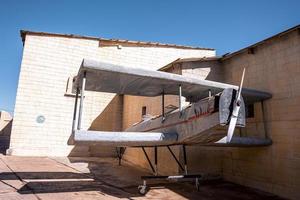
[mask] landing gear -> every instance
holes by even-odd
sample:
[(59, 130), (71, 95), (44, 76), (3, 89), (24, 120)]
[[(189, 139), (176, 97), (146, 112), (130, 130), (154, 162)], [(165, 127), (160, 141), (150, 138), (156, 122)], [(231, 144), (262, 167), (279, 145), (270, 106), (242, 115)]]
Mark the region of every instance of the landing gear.
[(139, 185), (138, 187), (138, 191), (141, 195), (145, 195), (148, 191), (148, 188), (146, 184), (146, 182), (144, 179), (143, 184), (144, 185)]
[(198, 192), (200, 189), (200, 183), (199, 178), (196, 178), (195, 181), (195, 185)]
[(119, 166), (121, 166), (121, 161), (126, 149), (125, 147), (116, 147), (116, 151), (119, 163)]
[(146, 184), (146, 180), (159, 179), (173, 180), (184, 179), (194, 179), (195, 181), (195, 185), (197, 189), (198, 192), (200, 188), (200, 179), (204, 177), (200, 174), (196, 174), (190, 175), (188, 174), (186, 152), (186, 148), (184, 144), (183, 146), (183, 156), (184, 166), (182, 166), (182, 165), (175, 155), (170, 147), (171, 146), (167, 146), (168, 149), (174, 159), (180, 168), (184, 173), (184, 175), (164, 176), (162, 176), (158, 175), (158, 171), (157, 162), (158, 161), (157, 156), (157, 146), (154, 147), (154, 159), (155, 163), (154, 167), (152, 163), (150, 160), (148, 155), (145, 150), (145, 147), (142, 147), (142, 149), (148, 162), (151, 169), (154, 175), (155, 176), (142, 176), (141, 178), (143, 181), (143, 185), (138, 186), (138, 191), (141, 195), (145, 195), (148, 191), (149, 189)]

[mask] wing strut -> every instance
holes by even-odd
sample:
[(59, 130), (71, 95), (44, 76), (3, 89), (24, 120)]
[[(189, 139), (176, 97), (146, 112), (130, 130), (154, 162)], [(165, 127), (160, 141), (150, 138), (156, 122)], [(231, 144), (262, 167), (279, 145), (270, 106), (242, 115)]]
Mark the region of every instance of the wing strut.
[(179, 86), (179, 105), (180, 117), (182, 114), (182, 88), (180, 84)]
[(72, 129), (72, 133), (74, 133), (77, 128), (76, 126), (77, 112), (78, 107), (77, 105), (78, 101), (79, 87), (76, 87), (76, 93), (74, 107), (73, 118)]
[(165, 120), (165, 106), (164, 108), (165, 102), (165, 95), (163, 91), (162, 96), (162, 122), (166, 121)]
[(84, 75), (82, 81), (82, 87), (80, 93), (81, 93), (80, 104), (79, 109), (78, 124), (77, 128), (78, 130), (82, 129), (81, 125), (82, 117), (83, 104), (84, 98), (84, 94), (86, 82), (86, 72), (84, 72)]

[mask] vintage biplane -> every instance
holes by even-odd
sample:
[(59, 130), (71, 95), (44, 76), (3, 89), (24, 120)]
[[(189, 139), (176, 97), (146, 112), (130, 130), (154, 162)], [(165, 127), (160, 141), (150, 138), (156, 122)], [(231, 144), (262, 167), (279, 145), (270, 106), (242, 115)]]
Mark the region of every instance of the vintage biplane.
[[(245, 127), (246, 123), (246, 119), (245, 106), (257, 102), (262, 102), (272, 97), (269, 93), (246, 88), (242, 88), (245, 72), (245, 68), (241, 77), (241, 82), (239, 86), (212, 81), (186, 77), (181, 75), (164, 72), (124, 66), (84, 59), (77, 75), (74, 80), (74, 89), (76, 89), (76, 94), (73, 119), (73, 132), (71, 138), (73, 143), (87, 145), (107, 145), (116, 147), (120, 163), (126, 147), (141, 147), (148, 162), (155, 176), (143, 176), (143, 185), (139, 186), (139, 192), (144, 195), (147, 191), (146, 182), (147, 179), (159, 178), (167, 179), (190, 178), (195, 178), (197, 188), (199, 185), (199, 179), (202, 175), (189, 175), (187, 167), (186, 145), (239, 146), (260, 146), (269, 145), (273, 142), (269, 139), (263, 139), (240, 137), (233, 137), (235, 129), (235, 127)], [(88, 91), (107, 92), (119, 94), (152, 97), (161, 96), (162, 100), (161, 111), (161, 116), (145, 116), (142, 121), (135, 124), (123, 132), (113, 132), (103, 131), (83, 130), (81, 124), (84, 99), (84, 91)], [(157, 159), (157, 147), (167, 147), (180, 168), (184, 171), (184, 175), (178, 176), (158, 176)], [(172, 110), (165, 113), (165, 95), (179, 95), (179, 104)], [(169, 147), (173, 145), (182, 145), (184, 160), (184, 167)], [(144, 148), (154, 148), (154, 167), (146, 152)], [(182, 100), (184, 96), (190, 105), (183, 106)], [(81, 104), (77, 106), (79, 98)]]

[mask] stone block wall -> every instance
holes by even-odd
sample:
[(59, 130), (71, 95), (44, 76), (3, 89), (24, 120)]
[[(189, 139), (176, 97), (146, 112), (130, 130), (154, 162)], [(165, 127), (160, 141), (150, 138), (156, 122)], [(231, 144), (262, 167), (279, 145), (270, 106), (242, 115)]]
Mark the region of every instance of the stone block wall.
[[(57, 35), (45, 34), (41, 35), (27, 33), (24, 45), (23, 54), (19, 78), (10, 145), (8, 153), (13, 155), (36, 156), (48, 156), (89, 155), (89, 147), (77, 147), (66, 145), (71, 133), (74, 97), (66, 94), (67, 81), (69, 77), (77, 74), (79, 68), (83, 58), (98, 60), (115, 64), (119, 64), (130, 67), (139, 67), (155, 70), (171, 62), (179, 57), (191, 57), (213, 56), (216, 52), (213, 50), (195, 49), (148, 46), (131, 46), (119, 48), (114, 46), (99, 46), (99, 40), (95, 39), (68, 37), (62, 37)], [(92, 92), (87, 91), (85, 94), (85, 100), (83, 112), (83, 128), (86, 129), (112, 129), (117, 130), (121, 129), (120, 121), (122, 113), (117, 109), (113, 110), (115, 113), (110, 121), (103, 127), (103, 122), (108, 119), (107, 112), (107, 106), (110, 102), (114, 102), (115, 94), (108, 93)], [(44, 123), (37, 122), (37, 117), (44, 118)], [(118, 107), (122, 106), (122, 101), (117, 101)]]
[[(225, 150), (222, 169), (225, 179), (244, 185), (256, 188), (293, 199), (300, 199), (300, 193), (300, 119), (300, 38), (299, 31), (295, 30), (287, 34), (277, 37), (254, 48), (251, 54), (244, 52), (224, 60), (223, 65), (225, 74), (225, 81), (229, 83), (238, 84), (244, 67), (246, 68), (245, 83), (245, 87), (249, 87), (270, 92), (273, 96), (272, 99), (265, 101), (264, 111), (266, 115), (266, 127), (267, 133), (273, 141), (273, 145), (269, 147), (257, 148), (233, 148)], [(260, 114), (255, 108), (255, 120), (261, 122), (261, 119), (257, 118)], [(248, 134), (253, 135), (258, 134), (254, 131), (248, 131)], [(261, 106), (257, 103), (256, 107)]]
[[(220, 59), (220, 62), (186, 62), (175, 66), (174, 72), (187, 76), (214, 80), (239, 85), (243, 68), (246, 68), (246, 72), (244, 86), (246, 87), (270, 92), (274, 97), (264, 102), (265, 124), (263, 120), (262, 106), (260, 102), (254, 105), (254, 118), (247, 118), (247, 128), (240, 133), (242, 136), (259, 137), (270, 137), (273, 141), (273, 145), (268, 147), (238, 148), (229, 148), (203, 147), (197, 146), (187, 147), (189, 168), (190, 172), (205, 172), (222, 174), (225, 180), (231, 181), (236, 183), (269, 192), (291, 199), (300, 199), (300, 104), (300, 39), (299, 30), (296, 29), (288, 33), (275, 37), (260, 44), (249, 50), (245, 50), (231, 56)], [(178, 172), (179, 170), (175, 162), (171, 161), (169, 152), (163, 150), (159, 152), (160, 164), (159, 168), (160, 172), (169, 174)], [(156, 100), (143, 99), (139, 99), (139, 103), (134, 105), (138, 107), (130, 117), (133, 121), (129, 120), (125, 121), (127, 125), (139, 120), (141, 111), (141, 106), (150, 104)], [(130, 150), (126, 156), (141, 166), (147, 167), (147, 164), (143, 156), (142, 152)], [(174, 146), (176, 154), (182, 161), (182, 151)], [(176, 66), (181, 68), (179, 73)], [(148, 152), (153, 156), (152, 150)], [(161, 110), (156, 110), (159, 115)], [(134, 99), (127, 102), (134, 102)], [(126, 118), (124, 115), (123, 122)]]
[[(221, 169), (222, 159), (222, 155), (219, 154), (220, 149), (212, 148), (208, 152), (202, 150), (207, 150), (207, 147), (193, 146), (187, 146), (187, 152), (189, 169), (188, 170), (193, 173), (211, 173), (218, 174), (222, 173)], [(147, 114), (156, 115), (161, 115), (161, 97), (148, 97), (124, 96), (123, 128), (124, 130), (135, 123), (141, 120), (142, 108), (144, 105), (147, 109)], [(222, 76), (222, 72), (218, 62), (212, 62), (214, 63), (206, 62), (202, 63), (196, 62), (186, 62), (182, 63), (177, 63), (165, 70), (166, 72), (180, 74), (188, 77), (212, 80), (219, 80)], [(158, 147), (158, 170), (160, 174), (172, 174), (180, 172), (180, 169), (170, 153), (166, 147)], [(127, 148), (124, 157), (127, 160), (141, 167), (151, 170), (142, 150), (137, 148)], [(178, 106), (178, 96), (170, 95), (165, 95), (165, 106), (172, 105)], [(179, 160), (183, 163), (183, 151), (181, 146), (173, 146), (172, 149)], [(152, 160), (154, 159), (154, 152), (153, 148), (147, 148), (147, 153)], [(185, 102), (186, 106), (189, 102)]]

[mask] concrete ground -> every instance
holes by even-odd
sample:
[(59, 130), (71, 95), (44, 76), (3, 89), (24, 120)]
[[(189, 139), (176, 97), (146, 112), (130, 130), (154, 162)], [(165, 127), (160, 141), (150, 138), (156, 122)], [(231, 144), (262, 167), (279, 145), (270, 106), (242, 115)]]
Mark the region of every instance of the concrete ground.
[(222, 181), (218, 181), (201, 183), (200, 191), (196, 191), (194, 184), (179, 182), (149, 183), (150, 187), (150, 191), (144, 196), (140, 195), (137, 190), (137, 186), (141, 184), (140, 175), (147, 175), (147, 172), (141, 169), (133, 167), (126, 163), (119, 167), (117, 160), (110, 158), (60, 158), (38, 157), (21, 157), (0, 155), (0, 199), (8, 200), (13, 199), (35, 200), (46, 199), (120, 199), (201, 199), (205, 200), (224, 199), (232, 200), (239, 199), (255, 200), (260, 199), (281, 199), (274, 195), (255, 190), (234, 184)]

